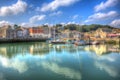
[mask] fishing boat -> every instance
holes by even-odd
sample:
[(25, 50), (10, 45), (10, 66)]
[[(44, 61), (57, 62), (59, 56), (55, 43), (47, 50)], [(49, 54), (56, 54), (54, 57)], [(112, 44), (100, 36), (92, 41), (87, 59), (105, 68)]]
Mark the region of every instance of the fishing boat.
[(91, 41), (87, 42), (83, 40), (79, 40), (81, 41), (77, 41), (76, 40), (75, 45), (79, 46), (90, 45), (99, 45), (101, 43), (97, 41)]
[(76, 41), (74, 44), (78, 46), (83, 46), (87, 44), (84, 40), (79, 40), (81, 41)]
[(87, 44), (85, 45), (99, 45), (101, 43), (97, 41), (90, 41), (85, 43)]
[(94, 41), (89, 43), (92, 45), (99, 45), (101, 43), (97, 41)]
[(49, 41), (50, 44), (65, 44), (66, 42), (59, 38), (56, 38), (55, 28), (54, 31), (54, 36), (53, 40)]
[(65, 44), (67, 42), (61, 41), (53, 41), (50, 43), (55, 44)]

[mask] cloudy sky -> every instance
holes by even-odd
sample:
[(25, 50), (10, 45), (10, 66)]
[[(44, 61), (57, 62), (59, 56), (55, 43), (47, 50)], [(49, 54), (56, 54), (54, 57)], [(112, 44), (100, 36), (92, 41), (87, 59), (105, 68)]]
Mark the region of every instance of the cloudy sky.
[(44, 24), (50, 24), (65, 23), (69, 23), (86, 24), (109, 24), (116, 27), (120, 27), (120, 0), (0, 0), (0, 24), (12, 24), (27, 25), (31, 25), (35, 24), (39, 25)]

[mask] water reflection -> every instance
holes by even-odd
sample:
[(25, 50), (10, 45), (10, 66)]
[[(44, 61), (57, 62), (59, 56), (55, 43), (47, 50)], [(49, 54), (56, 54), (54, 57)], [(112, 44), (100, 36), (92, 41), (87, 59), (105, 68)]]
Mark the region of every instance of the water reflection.
[(4, 44), (0, 45), (0, 54), (4, 56), (9, 58), (14, 57), (19, 54), (21, 54), (26, 55), (24, 54), (29, 53), (33, 55), (38, 55), (36, 54), (41, 55), (48, 54), (49, 52), (49, 46), (44, 43), (28, 43), (30, 44), (23, 43), (19, 43), (17, 44)]
[(78, 71), (76, 71), (67, 67), (64, 67), (60, 66), (57, 64), (53, 62), (49, 63), (50, 62), (45, 62), (43, 63), (42, 64), (42, 65), (44, 68), (49, 70), (57, 74), (64, 75), (65, 77), (69, 77), (71, 79), (81, 80), (81, 73)]
[(95, 64), (95, 66), (101, 70), (103, 70), (109, 74), (110, 76), (115, 77), (119, 76), (119, 69), (118, 69), (113, 66), (107, 64), (103, 62), (96, 61)]
[(108, 54), (113, 52), (120, 53), (119, 45), (98, 45), (84, 46), (86, 47), (82, 46), (68, 45), (49, 45), (45, 43), (41, 43), (37, 42), (39, 43), (31, 43), (27, 44), (23, 43), (22, 44), (20, 43), (16, 45), (17, 44), (4, 44), (0, 45), (0, 55), (2, 55), (10, 58), (16, 56), (17, 54), (21, 54), (26, 55), (24, 54), (29, 53), (33, 55), (42, 55), (49, 54), (50, 51), (58, 51), (56, 52), (60, 53), (64, 51), (66, 51), (70, 53), (75, 53), (79, 51), (90, 51), (94, 52), (98, 55)]
[(10, 60), (4, 57), (1, 57), (0, 55), (0, 62), (3, 67), (8, 68), (14, 68), (12, 69), (19, 71), (17, 72), (22, 73), (26, 71), (27, 71), (28, 67), (26, 63), (24, 61), (16, 60)]
[[(15, 80), (19, 79), (24, 80), (22, 79), (31, 80), (76, 80), (89, 80), (87, 79), (93, 80), (97, 79), (98, 80), (119, 80), (120, 76), (120, 69), (119, 71), (120, 63), (120, 52), (119, 45), (102, 45), (80, 46), (76, 46), (71, 44), (59, 45), (49, 45), (46, 43), (34, 42), (32, 43), (23, 43), (5, 44), (1, 44), (0, 47), (0, 80)], [(15, 77), (10, 77), (13, 76)]]
[(98, 55), (108, 54), (113, 52), (120, 53), (119, 45), (93, 45), (85, 47), (86, 52), (87, 51), (91, 51), (94, 52)]
[(3, 77), (5, 76), (1, 73), (0, 74), (0, 80), (7, 80)]
[(101, 70), (99, 71), (106, 71), (104, 72), (108, 73), (109, 76), (117, 78), (116, 77), (119, 79), (120, 77), (120, 72), (119, 68), (120, 66), (117, 65), (120, 65), (120, 61), (119, 63), (120, 59), (120, 53), (119, 55), (120, 52), (119, 45), (93, 45), (91, 46), (85, 47), (86, 52), (87, 51), (91, 51), (90, 55), (91, 53), (90, 58), (91, 56), (94, 62), (95, 67), (99, 69)]

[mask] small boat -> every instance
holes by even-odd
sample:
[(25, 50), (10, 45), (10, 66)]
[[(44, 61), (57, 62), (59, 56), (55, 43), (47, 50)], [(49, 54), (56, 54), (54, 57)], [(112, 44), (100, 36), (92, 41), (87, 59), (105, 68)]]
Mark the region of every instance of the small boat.
[(87, 44), (84, 40), (79, 40), (81, 41), (76, 41), (74, 44), (78, 46), (83, 46)]
[(61, 41), (51, 41), (52, 44), (65, 44), (67, 42)]
[(101, 43), (97, 41), (94, 41), (89, 44), (94, 45), (99, 45)]
[[(49, 44), (65, 44), (66, 42), (60, 39), (58, 36), (56, 37), (56, 29), (54, 28), (54, 36), (53, 36), (53, 40), (51, 40), (49, 41)], [(58, 37), (58, 38), (57, 37)], [(57, 39), (57, 40), (56, 40)]]
[(67, 42), (59, 40), (58, 40), (54, 40), (49, 42), (52, 44), (65, 44)]

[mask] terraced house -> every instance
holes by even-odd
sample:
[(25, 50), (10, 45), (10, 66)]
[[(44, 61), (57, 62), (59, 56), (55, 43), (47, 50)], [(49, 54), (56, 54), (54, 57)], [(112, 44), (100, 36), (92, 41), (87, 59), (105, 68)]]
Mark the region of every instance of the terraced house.
[(43, 38), (51, 36), (49, 35), (50, 33), (49, 28), (36, 27), (33, 27), (28, 29), (29, 31), (29, 36), (33, 38)]
[(0, 27), (0, 38), (6, 38), (7, 34), (7, 28), (10, 26), (8, 25), (4, 25), (6, 26)]
[(111, 33), (112, 33), (112, 29), (104, 28), (100, 28), (96, 30), (94, 36), (97, 38), (107, 38), (107, 35)]
[(27, 38), (29, 35), (28, 29), (26, 28), (21, 27), (15, 28), (12, 26), (13, 27), (9, 27), (6, 32), (7, 32), (7, 38), (10, 39), (23, 38)]

